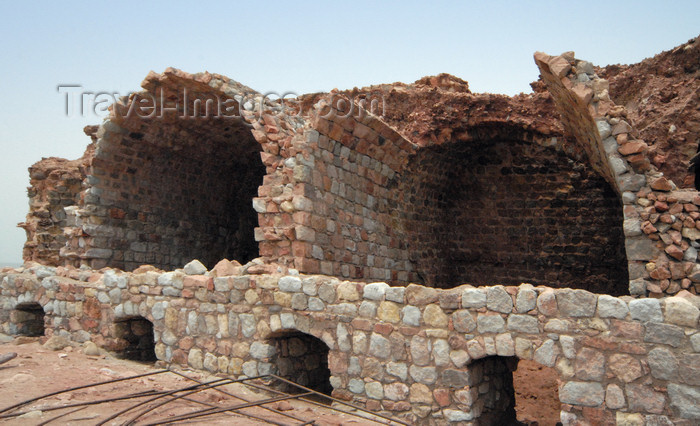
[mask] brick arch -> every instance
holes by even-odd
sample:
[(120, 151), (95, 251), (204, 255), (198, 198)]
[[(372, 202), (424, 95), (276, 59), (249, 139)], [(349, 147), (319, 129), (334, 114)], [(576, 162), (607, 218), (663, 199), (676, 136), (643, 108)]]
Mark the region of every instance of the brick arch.
[(618, 295), (627, 293), (628, 282), (622, 225), (623, 213), (619, 197), (604, 178), (583, 161), (575, 159), (557, 139), (547, 139), (520, 129), (497, 129), (484, 126), (474, 128), (467, 139), (451, 141), (422, 148), (413, 155), (397, 180), (395, 192), (399, 194), (396, 207), (403, 222), (403, 231), (408, 241), (411, 260), (427, 285), (447, 288), (467, 282), (478, 285), (501, 283), (510, 285), (525, 282), (555, 286), (581, 288)]
[[(167, 102), (162, 106), (159, 99), (155, 104), (158, 114), (172, 102), (185, 103), (182, 92), (188, 86), (176, 77), (171, 81), (166, 78), (165, 82), (135, 96), (124, 106), (115, 108), (110, 119), (100, 128), (81, 209), (76, 216), (78, 228), (70, 245), (73, 250), (64, 250), (65, 256), (73, 263), (88, 263), (94, 267), (108, 266), (131, 270), (143, 264), (150, 264), (165, 269), (179, 268), (195, 257), (210, 267), (223, 258), (236, 259), (243, 263), (259, 256), (253, 229), (258, 225), (257, 214), (250, 205), (265, 174), (265, 167), (260, 158), (261, 146), (251, 132), (251, 128), (240, 119), (213, 115), (182, 116), (183, 112), (166, 110), (156, 117), (139, 115), (131, 110), (143, 98), (149, 101), (163, 92)], [(209, 87), (195, 84), (188, 93), (190, 102), (220, 99), (224, 94)], [(87, 246), (83, 251), (78, 239)]]

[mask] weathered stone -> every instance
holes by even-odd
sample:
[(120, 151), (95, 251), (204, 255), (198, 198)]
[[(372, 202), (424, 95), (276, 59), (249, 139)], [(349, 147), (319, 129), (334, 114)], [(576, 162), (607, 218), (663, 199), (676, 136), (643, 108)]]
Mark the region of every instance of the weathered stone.
[(386, 290), (385, 296), (386, 300), (391, 301), (402, 304), (405, 303), (405, 287), (391, 287)]
[(632, 318), (639, 321), (646, 322), (659, 322), (663, 321), (660, 303), (657, 299), (636, 299), (629, 302), (629, 310)]
[(380, 320), (393, 323), (398, 323), (400, 320), (400, 310), (399, 305), (393, 302), (384, 301), (379, 304), (377, 312), (377, 316)]
[(621, 380), (626, 383), (632, 382), (640, 377), (644, 374), (640, 362), (632, 356), (625, 354), (612, 354), (610, 358), (608, 366), (611, 372), (617, 376)]
[(390, 384), (384, 385), (384, 396), (388, 399), (395, 401), (405, 400), (408, 396), (409, 392), (409, 387), (402, 383), (394, 383)]
[(615, 415), (615, 426), (645, 426), (644, 416), (638, 413), (632, 413), (617, 412)]
[(515, 306), (518, 313), (525, 313), (535, 309), (536, 305), (537, 295), (536, 291), (530, 286), (524, 284), (517, 293)]
[(468, 310), (456, 310), (452, 315), (452, 319), (453, 325), (455, 330), (462, 333), (470, 333), (475, 329), (477, 325), (473, 318), (471, 314)]
[(595, 407), (599, 406), (603, 403), (605, 391), (603, 387), (600, 383), (592, 382), (581, 382), (571, 381), (564, 384), (559, 391), (559, 398), (562, 403), (576, 405)]
[(677, 297), (666, 298), (664, 302), (664, 317), (666, 322), (687, 327), (697, 327), (698, 319), (700, 316), (700, 310), (685, 298)]
[(649, 386), (641, 384), (627, 384), (625, 387), (625, 391), (630, 411), (635, 412), (644, 412), (658, 414), (662, 413), (664, 408), (665, 402), (664, 394), (655, 391)]
[(185, 265), (183, 269), (186, 275), (203, 275), (207, 273), (207, 269), (199, 260), (195, 259)]
[(624, 319), (627, 315), (629, 311), (627, 304), (618, 298), (607, 295), (598, 295), (597, 312), (598, 316), (602, 318), (613, 318)]
[(488, 309), (494, 311), (504, 313), (511, 313), (513, 309), (513, 302), (511, 296), (505, 290), (502, 286), (497, 286), (491, 287), (487, 290), (487, 298), (486, 305)]
[(360, 292), (358, 291), (358, 287), (356, 283), (350, 282), (342, 282), (337, 288), (337, 296), (339, 301), (343, 301), (352, 302), (357, 301), (361, 299)]
[(556, 293), (557, 306), (562, 315), (574, 317), (592, 317), (595, 313), (597, 303), (597, 299), (596, 295), (584, 290), (578, 290), (562, 289)]
[(380, 335), (376, 333), (372, 333), (370, 338), (369, 353), (381, 359), (385, 359), (391, 357), (391, 344), (389, 340)]
[(420, 309), (414, 306), (405, 306), (401, 311), (401, 318), (403, 323), (407, 325), (419, 327), (420, 323), (421, 315)]
[[(426, 325), (437, 328), (445, 328), (448, 323), (448, 319), (447, 315), (443, 312), (439, 305), (435, 304), (431, 304), (426, 307), (423, 314), (423, 320)], [(397, 310), (397, 317), (398, 315), (398, 308)]]
[(437, 371), (435, 367), (421, 367), (414, 365), (409, 366), (409, 371), (411, 378), (417, 382), (422, 384), (431, 385), (435, 383), (437, 379)]
[(668, 388), (668, 393), (670, 400), (670, 405), (676, 408), (680, 414), (681, 417), (687, 419), (700, 419), (700, 388), (698, 387), (682, 385), (674, 383), (669, 383)]
[(611, 384), (607, 386), (605, 397), (605, 403), (608, 408), (613, 409), (618, 409), (623, 408), (626, 404), (624, 394), (622, 390), (617, 384)]
[(471, 385), (470, 374), (469, 372), (451, 369), (447, 369), (442, 372), (441, 377), (441, 384), (444, 386), (448, 386), (454, 388), (462, 388)]
[(481, 308), (486, 306), (487, 298), (486, 294), (482, 290), (475, 288), (466, 288), (462, 294), (462, 306), (465, 308)]
[(384, 300), (385, 295), (386, 291), (389, 287), (389, 285), (382, 282), (372, 283), (365, 286), (363, 291), (363, 295), (364, 299), (375, 300), (379, 301)]
[(382, 383), (374, 381), (376, 382), (371, 382), (365, 383), (365, 392), (368, 397), (374, 399), (384, 399), (384, 393)]
[(324, 283), (319, 286), (318, 290), (318, 294), (321, 300), (326, 303), (334, 303), (336, 299), (336, 292), (335, 287), (330, 283)]
[(438, 300), (438, 294), (437, 290), (433, 288), (415, 284), (409, 284), (405, 290), (405, 294), (406, 302), (411, 305), (425, 305), (439, 301)]
[(501, 333), (505, 331), (505, 322), (501, 315), (495, 314), (479, 314), (477, 317), (477, 329), (479, 333)]
[(554, 341), (548, 338), (534, 353), (534, 360), (539, 363), (543, 365), (548, 367), (552, 367), (555, 365), (558, 352), (558, 349)]
[(700, 386), (700, 354), (683, 354), (680, 361), (679, 373), (680, 381), (686, 384), (697, 386)]
[(373, 318), (377, 317), (378, 308), (376, 303), (365, 300), (360, 305), (358, 312), (361, 317), (368, 318)]
[(593, 380), (598, 381), (602, 380), (605, 374), (605, 356), (599, 352), (589, 348), (584, 347), (577, 353), (576, 362), (575, 374), (578, 379), (583, 380)]
[(555, 316), (558, 311), (557, 300), (554, 291), (550, 290), (547, 290), (540, 294), (537, 300), (537, 307), (540, 313), (547, 316)]
[(675, 347), (680, 346), (684, 336), (683, 330), (676, 326), (658, 323), (646, 323), (646, 332), (644, 336), (644, 340), (645, 342), (666, 344)]
[(693, 349), (694, 352), (700, 352), (700, 333), (694, 333), (690, 338), (691, 345)]
[(386, 372), (391, 375), (395, 376), (401, 379), (402, 381), (406, 381), (408, 376), (408, 366), (404, 363), (389, 362), (386, 366)]
[(410, 351), (412, 359), (415, 365), (424, 366), (428, 364), (430, 360), (430, 351), (429, 340), (423, 337), (419, 336), (413, 336), (410, 343)]
[(410, 386), (409, 402), (419, 404), (421, 403), (426, 404), (433, 404), (433, 398), (432, 393), (429, 387), (424, 384), (420, 383), (415, 383)]
[(666, 348), (658, 347), (649, 351), (648, 356), (648, 362), (653, 377), (664, 380), (676, 380), (678, 371), (679, 364), (678, 361), (672, 352)]
[(511, 314), (508, 318), (507, 325), (507, 329), (511, 331), (516, 331), (518, 332), (535, 334), (539, 333), (539, 324), (537, 318), (532, 316), (528, 315)]
[(443, 367), (449, 364), (450, 360), (449, 356), (450, 348), (447, 340), (442, 339), (438, 339), (433, 342), (432, 349), (432, 357), (437, 367)]
[(302, 282), (300, 278), (296, 276), (285, 276), (280, 278), (278, 282), (278, 286), (281, 291), (290, 292), (298, 292), (302, 291)]
[(190, 366), (196, 369), (203, 369), (203, 355), (201, 350), (196, 348), (192, 348), (189, 352), (187, 361)]
[(470, 360), (468, 353), (464, 350), (457, 350), (451, 351), (449, 355), (452, 362), (456, 367), (460, 368), (464, 366)]
[(515, 349), (514, 342), (510, 334), (500, 334), (495, 337), (496, 353), (497, 355), (507, 357), (515, 355)]

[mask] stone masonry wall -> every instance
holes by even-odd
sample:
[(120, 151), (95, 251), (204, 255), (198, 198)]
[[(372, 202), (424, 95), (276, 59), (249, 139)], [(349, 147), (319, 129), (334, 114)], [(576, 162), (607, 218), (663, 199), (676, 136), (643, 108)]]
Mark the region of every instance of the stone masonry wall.
[[(284, 333), (303, 333), (321, 340), (328, 348), (328, 364), (334, 396), (420, 424), (436, 421), (486, 424), (498, 392), (508, 392), (509, 358), (530, 359), (557, 370), (561, 383), (559, 389), (563, 424), (629, 422), (691, 425), (700, 419), (700, 367), (699, 298), (683, 291), (679, 297), (636, 299), (593, 294), (584, 290), (558, 289), (532, 285), (479, 287), (462, 286), (446, 291), (415, 285), (394, 288), (386, 284), (343, 281), (325, 276), (248, 274), (253, 263), (242, 266), (221, 261), (211, 272), (195, 261), (182, 270), (162, 272), (146, 267), (129, 274), (107, 269), (104, 273), (84, 270), (36, 266), (21, 270), (4, 269), (0, 276), (2, 295), (0, 322), (3, 333), (12, 328), (10, 312), (19, 304), (35, 301), (44, 307), (47, 335), (62, 334), (78, 341), (90, 340), (109, 349), (118, 342), (113, 323), (140, 315), (153, 323), (157, 359), (239, 377), (279, 371), (277, 347), (273, 339)], [(488, 357), (506, 357), (491, 367), (474, 362)]]
[(467, 282), (477, 285), (486, 285), (490, 283), (517, 284), (525, 282), (580, 288), (616, 295), (627, 294), (628, 284), (619, 198), (598, 174), (585, 165), (569, 158), (552, 143), (548, 148), (535, 141), (497, 140), (459, 141), (423, 149), (411, 161), (398, 188), (412, 259), (425, 282), (434, 287), (443, 286), (447, 288)]
[(651, 165), (647, 156), (648, 146), (645, 141), (639, 139), (633, 124), (627, 121), (625, 107), (613, 103), (608, 94), (608, 82), (597, 76), (590, 62), (575, 59), (572, 51), (555, 57), (538, 52), (534, 55), (541, 75), (554, 99), (565, 129), (576, 144), (571, 149), (588, 153), (592, 165), (598, 169), (614, 184), (613, 188), (621, 194), (623, 204), (625, 243), (629, 264), (630, 294), (659, 297), (664, 294), (675, 294), (684, 288), (695, 294), (700, 291), (700, 266), (697, 255), (700, 236), (696, 223), (700, 201), (699, 192), (691, 190), (677, 190), (677, 186)]

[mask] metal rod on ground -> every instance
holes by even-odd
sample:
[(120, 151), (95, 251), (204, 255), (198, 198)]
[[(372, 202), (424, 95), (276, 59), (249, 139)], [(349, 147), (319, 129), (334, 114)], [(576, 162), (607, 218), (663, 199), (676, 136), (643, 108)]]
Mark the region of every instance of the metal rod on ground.
[[(43, 408), (36, 408), (43, 412), (51, 411), (82, 406), (88, 406), (128, 399), (138, 398), (148, 396), (152, 396), (166, 392), (164, 391), (148, 391), (140, 393), (105, 399), (100, 400), (69, 404), (68, 405), (47, 407)], [(26, 414), (30, 411), (24, 411), (8, 414), (0, 415), (0, 419), (17, 417), (24, 414)]]
[(38, 424), (37, 426), (43, 426), (53, 421), (69, 415), (85, 409), (88, 406), (83, 406), (74, 410), (58, 415)]
[(158, 370), (158, 371), (122, 378), (114, 379), (107, 381), (74, 387), (68, 389), (50, 393), (21, 402), (0, 410), (0, 414), (7, 412), (39, 400), (60, 394), (82, 389), (86, 388), (99, 386), (143, 377), (169, 372), (169, 370)]
[[(225, 412), (231, 416), (238, 415), (236, 414), (242, 415), (256, 419), (262, 421), (274, 424), (278, 426), (289, 426), (289, 423), (281, 423), (258, 416), (251, 414), (243, 413)], [(217, 406), (213, 404), (191, 398), (182, 398), (187, 401), (196, 403), (207, 406), (213, 408), (217, 408)], [(300, 426), (305, 426), (309, 422), (298, 425)]]
[(17, 353), (13, 352), (9, 352), (11, 353), (8, 353), (0, 355), (0, 364), (6, 363), (7, 362), (17, 357)]
[[(131, 406), (114, 414), (103, 421), (95, 425), (99, 426), (103, 425), (109, 421), (114, 419), (118, 417), (127, 412), (158, 399), (179, 392), (188, 391), (202, 386), (198, 385), (191, 386), (166, 392), (161, 395), (139, 403)], [(224, 381), (227, 379), (219, 379), (214, 381), (206, 383), (207, 385)]]
[(407, 426), (412, 426), (411, 424), (379, 414), (373, 412), (369, 410), (346, 402), (321, 393), (276, 375), (271, 374), (267, 376), (277, 379), (281, 381), (297, 387), (308, 392), (325, 397), (333, 401), (353, 408), (384, 419), (393, 422)]
[[(209, 387), (204, 386), (201, 384), (197, 384), (195, 388), (186, 392), (181, 395), (166, 394), (152, 400), (163, 398), (162, 397), (170, 396), (169, 400), (162, 401), (152, 406), (147, 407), (145, 410), (137, 414), (129, 420), (124, 423), (125, 426), (132, 425), (138, 419), (147, 413), (153, 411), (162, 406), (168, 404), (177, 400), (185, 397), (211, 388), (215, 388), (215, 386)], [(230, 383), (222, 383), (215, 385), (218, 386), (224, 385)], [(221, 379), (225, 382), (228, 381), (225, 379)]]
[[(297, 395), (291, 395), (273, 398), (226, 407), (215, 409), (204, 410), (167, 419), (167, 423), (172, 423), (184, 420), (207, 416), (214, 414), (256, 406), (260, 406), (264, 404), (285, 400), (294, 399), (313, 394), (313, 392), (308, 392)], [(149, 423), (145, 426), (154, 426), (163, 423), (159, 422), (154, 423)]]
[[(292, 415), (279, 410), (275, 409), (271, 407), (261, 407), (267, 410), (271, 411), (279, 415), (291, 418), (300, 422), (306, 422), (306, 420), (296, 417)], [(224, 394), (241, 400), (245, 402), (252, 402), (240, 396), (229, 393), (219, 388), (213, 389)], [(201, 383), (201, 382), (182, 373), (172, 370), (170, 371), (175, 374), (197, 383)], [(239, 381), (241, 382), (246, 382), (254, 379), (253, 378), (249, 379), (245, 379)], [(248, 383), (243, 383), (247, 386), (251, 385)], [(265, 376), (260, 376), (257, 378), (263, 377), (267, 377)]]

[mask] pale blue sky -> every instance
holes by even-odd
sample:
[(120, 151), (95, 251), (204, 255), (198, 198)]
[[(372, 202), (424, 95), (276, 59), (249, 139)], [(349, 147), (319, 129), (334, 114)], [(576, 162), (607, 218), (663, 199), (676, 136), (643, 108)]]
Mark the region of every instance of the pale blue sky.
[(302, 93), (398, 81), (411, 82), (423, 76), (447, 72), (469, 81), (472, 91), (512, 94), (531, 91), (528, 84), (539, 75), (531, 57), (535, 50), (556, 54), (573, 49), (579, 57), (600, 65), (636, 62), (682, 43), (700, 34), (700, 3), (696, 1), (597, 1), (575, 2), (549, 1), (379, 2), (359, 1), (341, 2), (192, 2), (121, 1), (117, 2), (23, 2), (0, 0), (0, 148), (1, 191), (0, 214), (0, 263), (20, 262), (24, 231), (14, 226), (26, 216), (27, 167), (44, 156), (79, 157), (88, 141), (81, 127), (101, 121), (100, 117), (66, 118), (63, 113), (63, 97), (56, 90), (57, 84), (81, 84), (86, 90), (135, 91), (149, 70), (161, 71), (170, 65), (189, 72), (208, 71), (226, 75), (257, 90)]

